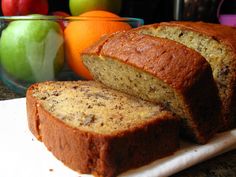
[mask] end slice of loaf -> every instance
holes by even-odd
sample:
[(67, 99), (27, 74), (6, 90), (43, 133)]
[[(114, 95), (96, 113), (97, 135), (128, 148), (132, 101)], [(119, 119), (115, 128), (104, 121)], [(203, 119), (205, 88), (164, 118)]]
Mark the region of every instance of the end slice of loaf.
[(213, 75), (218, 87), (219, 93), (222, 103), (222, 109), (223, 121), (222, 125), (221, 130), (226, 130), (232, 128), (236, 126), (236, 29), (232, 27), (225, 26), (217, 24), (212, 24), (201, 22), (166, 22), (164, 23), (145, 26), (138, 29), (136, 31), (142, 34), (147, 34), (153, 36), (159, 37), (166, 38), (179, 42), (195, 50), (205, 57), (210, 64), (213, 71)]
[(84, 63), (92, 74), (95, 79), (112, 88), (141, 98), (153, 102), (162, 104), (170, 110), (182, 118), (182, 126), (181, 130), (184, 135), (199, 143), (205, 143), (218, 131), (219, 121), (220, 103), (216, 86), (212, 76), (211, 67), (201, 55), (193, 50), (188, 48), (183, 45), (171, 40), (152, 37), (147, 35), (143, 35), (131, 32), (119, 33), (102, 39), (83, 53), (82, 58)]
[(26, 98), (29, 128), (34, 135), (45, 144), (46, 147), (60, 160), (66, 165), (71, 168), (82, 173), (91, 173), (97, 176), (111, 177), (131, 168), (138, 167), (146, 164), (158, 158), (163, 157), (172, 153), (178, 148), (179, 140), (179, 120), (171, 113), (165, 110), (162, 106), (147, 102), (137, 98), (109, 89), (100, 84), (93, 81), (84, 81), (72, 82), (51, 82), (41, 83), (33, 85), (28, 89)]

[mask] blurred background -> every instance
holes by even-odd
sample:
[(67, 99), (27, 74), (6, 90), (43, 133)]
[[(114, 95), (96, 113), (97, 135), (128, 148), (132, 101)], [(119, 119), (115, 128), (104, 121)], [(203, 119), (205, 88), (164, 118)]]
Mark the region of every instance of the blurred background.
[[(145, 20), (145, 24), (147, 24), (164, 21), (181, 20), (201, 21), (217, 23), (219, 22), (217, 16), (217, 8), (221, 2), (222, 4), (219, 13), (222, 14), (236, 14), (236, 0), (122, 0), (122, 6), (120, 11), (118, 15), (126, 17), (132, 17), (141, 18)], [(55, 11), (63, 11), (70, 14), (69, 5), (68, 0), (48, 0), (49, 4), (49, 13)], [(2, 11), (0, 13), (2, 16)]]
[[(127, 17), (135, 17), (144, 19), (146, 25), (147, 24), (164, 21), (181, 20), (202, 21), (209, 22), (218, 23), (217, 12), (217, 8), (221, 2), (222, 4), (220, 10), (220, 14), (236, 14), (236, 0), (223, 0), (225, 1), (219, 0), (123, 0), (121, 10), (119, 15)], [(49, 11), (58, 11), (62, 10), (70, 14), (68, 0), (49, 0)]]

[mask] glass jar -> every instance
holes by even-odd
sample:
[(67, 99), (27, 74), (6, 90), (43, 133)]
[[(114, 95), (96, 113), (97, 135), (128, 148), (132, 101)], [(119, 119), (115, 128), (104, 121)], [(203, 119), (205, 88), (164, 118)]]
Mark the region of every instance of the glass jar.
[[(22, 16), (0, 17), (0, 36), (1, 34), (0, 43), (0, 73), (2, 82), (15, 92), (20, 93), (24, 95), (26, 90), (31, 84), (39, 82), (57, 80), (76, 80), (80, 79), (68, 66), (66, 60), (64, 40), (64, 29), (73, 21), (88, 21), (93, 19), (91, 18), (68, 17), (44, 16), (36, 15), (34, 16)], [(135, 18), (119, 18), (118, 20), (114, 18), (96, 18), (99, 22), (108, 21), (114, 22), (110, 24), (125, 22), (133, 28), (143, 25), (143, 20)]]

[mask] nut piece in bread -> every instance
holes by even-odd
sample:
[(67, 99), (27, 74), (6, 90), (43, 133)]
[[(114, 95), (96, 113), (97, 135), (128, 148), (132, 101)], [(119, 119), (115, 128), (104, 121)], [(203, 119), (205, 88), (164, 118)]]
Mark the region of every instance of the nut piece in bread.
[(82, 56), (82, 60), (96, 80), (112, 88), (141, 98), (150, 101), (163, 104), (167, 108), (182, 118), (182, 124), (181, 133), (199, 143), (206, 143), (218, 130), (220, 122), (219, 116), (221, 107), (217, 88), (213, 78), (211, 68), (207, 61), (197, 52), (185, 46), (174, 41), (140, 34), (133, 32), (121, 32), (104, 38), (83, 52)]
[(223, 120), (221, 130), (227, 130), (236, 127), (236, 30), (235, 28), (218, 24), (213, 24), (201, 22), (164, 22), (166, 23), (155, 24), (142, 27), (135, 30), (139, 33), (163, 38), (167, 38), (176, 41), (185, 45), (195, 50), (205, 57), (210, 64), (212, 68), (213, 72), (213, 76), (217, 84), (222, 105), (222, 116)]
[(72, 169), (81, 173), (91, 173), (97, 176), (111, 177), (129, 169), (141, 166), (172, 153), (178, 148), (179, 140), (179, 121), (173, 114), (166, 110), (161, 106), (110, 89), (100, 84), (93, 81), (71, 81), (66, 82), (50, 82), (34, 84), (28, 89), (26, 98), (29, 128), (34, 135), (45, 144), (46, 147), (60, 160), (66, 165)]

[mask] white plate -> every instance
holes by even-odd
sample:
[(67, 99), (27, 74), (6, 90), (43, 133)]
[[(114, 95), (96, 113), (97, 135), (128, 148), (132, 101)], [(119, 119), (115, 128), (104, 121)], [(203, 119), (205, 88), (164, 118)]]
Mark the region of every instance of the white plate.
[[(0, 101), (0, 116), (1, 114), (0, 129), (0, 177), (77, 177), (92, 176), (90, 175), (81, 175), (71, 170), (65, 166), (50, 153), (41, 142), (37, 141), (28, 129), (27, 123), (25, 103), (25, 98), (17, 99), (4, 101)], [(236, 129), (219, 134), (206, 145), (198, 145), (181, 142), (181, 148), (175, 154), (156, 161), (150, 164), (137, 169), (128, 171), (119, 176), (128, 177), (149, 177), (168, 176), (215, 156), (236, 148)]]

